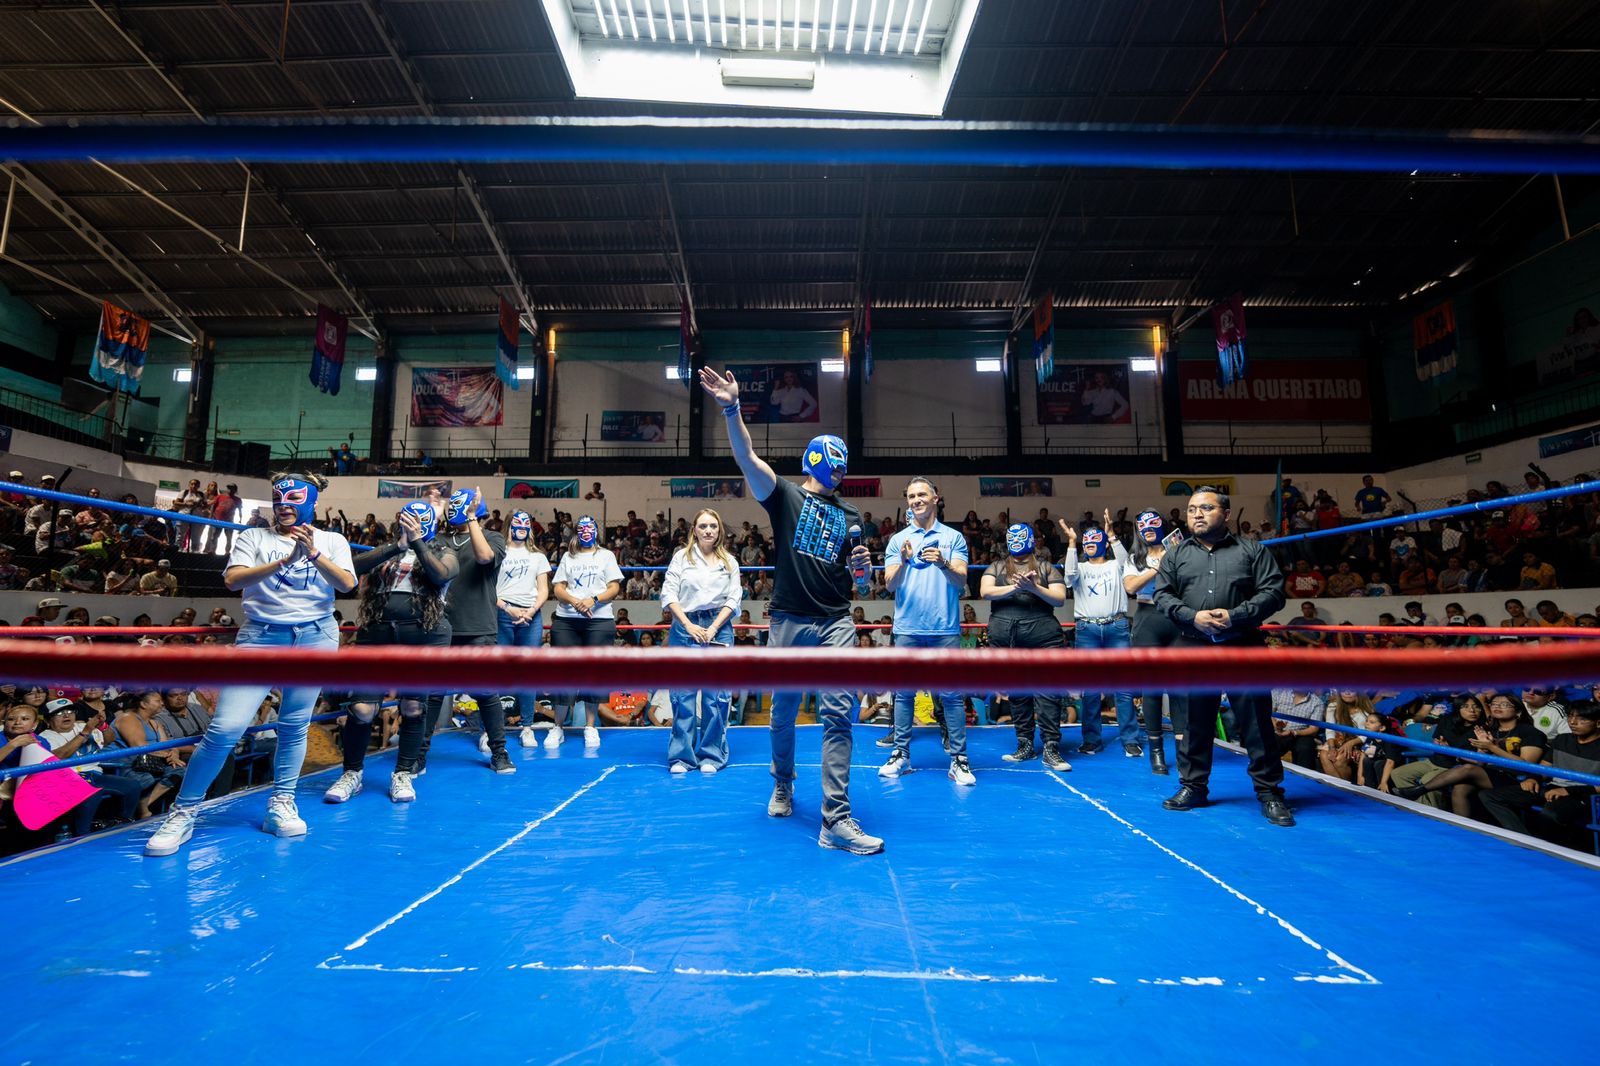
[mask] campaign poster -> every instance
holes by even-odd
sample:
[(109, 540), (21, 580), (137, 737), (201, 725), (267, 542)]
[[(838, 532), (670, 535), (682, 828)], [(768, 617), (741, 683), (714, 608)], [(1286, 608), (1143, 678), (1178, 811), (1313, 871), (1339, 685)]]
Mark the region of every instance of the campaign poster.
[(1235, 479), (1230, 476), (1203, 476), (1199, 477), (1161, 477), (1161, 494), (1165, 496), (1188, 497), (1199, 487), (1203, 485), (1213, 487), (1231, 496), (1235, 494)]
[(837, 491), (837, 495), (848, 498), (876, 498), (882, 495), (880, 478), (856, 478), (846, 477), (841, 483)]
[(669, 482), (671, 498), (739, 499), (744, 497), (745, 482), (741, 479), (695, 478), (672, 478)]
[(1047, 497), (1053, 495), (1053, 478), (1032, 478), (980, 477), (980, 497)]
[(820, 421), (820, 405), (818, 399), (818, 365), (814, 363), (783, 363), (779, 364), (730, 364), (725, 368), (739, 384), (741, 415), (746, 424), (789, 423), (815, 423)]
[(1584, 428), (1539, 438), (1539, 454), (1542, 459), (1600, 446), (1600, 424)]
[(432, 489), (437, 489), (442, 496), (447, 497), (451, 494), (453, 485), (452, 480), (407, 481), (379, 478), (377, 497), (413, 500), (427, 497)]
[(578, 499), (578, 479), (505, 479), (503, 497), (507, 499)]
[(503, 384), (494, 370), (494, 366), (458, 368), (413, 368), (410, 426), (446, 428), (501, 425), (503, 420)]
[(1125, 362), (1058, 362), (1049, 377), (1038, 385), (1038, 422), (1042, 425), (1127, 425), (1132, 423), (1132, 413), (1129, 399), (1128, 366)]
[(629, 411), (607, 410), (602, 413), (600, 437), (603, 442), (663, 443), (666, 438), (665, 426), (666, 416), (664, 411)]

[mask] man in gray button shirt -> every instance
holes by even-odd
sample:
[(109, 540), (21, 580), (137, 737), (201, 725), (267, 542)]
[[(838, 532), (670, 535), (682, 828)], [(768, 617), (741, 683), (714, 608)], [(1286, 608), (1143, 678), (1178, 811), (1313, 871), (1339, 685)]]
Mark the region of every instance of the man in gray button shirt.
[[(1166, 553), (1158, 571), (1153, 604), (1179, 628), (1179, 637), (1172, 646), (1210, 646), (1223, 641), (1236, 646), (1264, 646), (1258, 627), (1285, 604), (1284, 578), (1272, 555), (1259, 542), (1237, 538), (1229, 531), (1230, 501), (1226, 494), (1204, 485), (1191, 496), (1186, 513), (1190, 537)], [(1233, 692), (1229, 695), (1241, 737), (1249, 756), (1249, 770), (1264, 817), (1275, 824), (1287, 826), (1295, 824), (1282, 792), (1283, 769), (1274, 736), (1269, 695)], [(1191, 810), (1206, 805), (1221, 692), (1187, 695), (1186, 731), (1177, 750), (1181, 788), (1162, 805), (1171, 810)]]

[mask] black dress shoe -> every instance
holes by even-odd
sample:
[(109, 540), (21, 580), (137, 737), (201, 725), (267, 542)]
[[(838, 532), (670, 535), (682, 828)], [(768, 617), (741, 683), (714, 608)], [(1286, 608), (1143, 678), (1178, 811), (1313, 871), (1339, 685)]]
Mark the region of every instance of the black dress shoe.
[(1155, 745), (1150, 748), (1151, 773), (1158, 775), (1169, 775), (1169, 769), (1165, 757), (1163, 747), (1159, 745)]
[(1270, 797), (1261, 800), (1261, 811), (1263, 816), (1275, 825), (1284, 826), (1294, 826), (1296, 821), (1290, 809), (1282, 798)]
[(1174, 795), (1163, 801), (1163, 807), (1168, 810), (1185, 811), (1200, 808), (1208, 805), (1208, 792), (1186, 785), (1181, 787)]

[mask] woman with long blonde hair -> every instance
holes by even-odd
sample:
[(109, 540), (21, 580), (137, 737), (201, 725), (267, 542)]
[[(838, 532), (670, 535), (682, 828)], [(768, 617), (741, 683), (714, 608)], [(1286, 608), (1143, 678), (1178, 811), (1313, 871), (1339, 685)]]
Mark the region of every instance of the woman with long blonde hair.
[[(660, 602), (673, 619), (667, 646), (701, 648), (733, 646), (732, 620), (738, 614), (742, 597), (739, 562), (727, 548), (724, 524), (717, 510), (703, 507), (692, 520), (689, 542), (673, 556), (663, 582)], [(669, 770), (682, 775), (697, 766), (703, 774), (714, 774), (728, 763), (728, 750), (726, 733), (731, 693), (726, 690), (706, 691), (672, 690), (673, 719), (668, 751)], [(701, 714), (696, 717), (697, 701)]]
[[(1354, 781), (1357, 768), (1357, 756), (1366, 740), (1362, 737), (1327, 729), (1325, 741), (1318, 754), (1322, 772), (1346, 781)], [(1327, 703), (1326, 721), (1351, 728), (1372, 729), (1377, 713), (1371, 698), (1354, 690), (1343, 690), (1336, 693)]]

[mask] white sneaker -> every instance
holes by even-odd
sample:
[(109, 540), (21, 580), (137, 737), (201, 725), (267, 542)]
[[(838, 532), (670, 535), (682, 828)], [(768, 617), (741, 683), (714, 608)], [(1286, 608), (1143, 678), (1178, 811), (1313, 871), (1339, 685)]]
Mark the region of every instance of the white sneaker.
[(973, 786), (976, 782), (967, 757), (963, 755), (952, 757), (948, 773), (949, 778), (957, 784), (964, 786)]
[(396, 803), (413, 802), (416, 797), (412, 774), (408, 772), (396, 771), (392, 774), (389, 793), (391, 800)]
[(690, 767), (688, 764), (681, 762), (673, 762), (669, 768), (669, 772), (674, 775), (683, 775), (689, 773)]
[(885, 764), (878, 771), (880, 778), (897, 778), (904, 773), (912, 772), (912, 767), (908, 751), (896, 749)]
[(297, 837), (307, 835), (307, 824), (298, 814), (296, 803), (292, 796), (282, 795), (273, 795), (269, 800), (267, 813), (262, 826), (263, 831), (279, 837)]
[(478, 742), (478, 748), (481, 753), (486, 755), (490, 753), (490, 745), (486, 733), (480, 735)]
[(562, 727), (558, 726), (552, 726), (547, 733), (543, 743), (544, 749), (548, 752), (558, 751), (564, 738), (564, 733)]
[(715, 764), (709, 761), (702, 761), (699, 765), (699, 769), (702, 774), (708, 776), (718, 773), (718, 768)]
[(600, 746), (600, 735), (597, 727), (589, 726), (584, 729), (584, 744), (585, 750), (597, 750)]
[(536, 747), (538, 743), (537, 736), (532, 726), (524, 726), (521, 730), (519, 735), (520, 743), (523, 748), (529, 748)]
[(161, 824), (147, 841), (144, 852), (148, 856), (166, 856), (174, 853), (191, 838), (197, 811), (196, 806), (181, 806), (174, 804), (167, 813)]
[(347, 770), (326, 790), (323, 797), (324, 802), (337, 804), (345, 802), (363, 790), (363, 770)]

